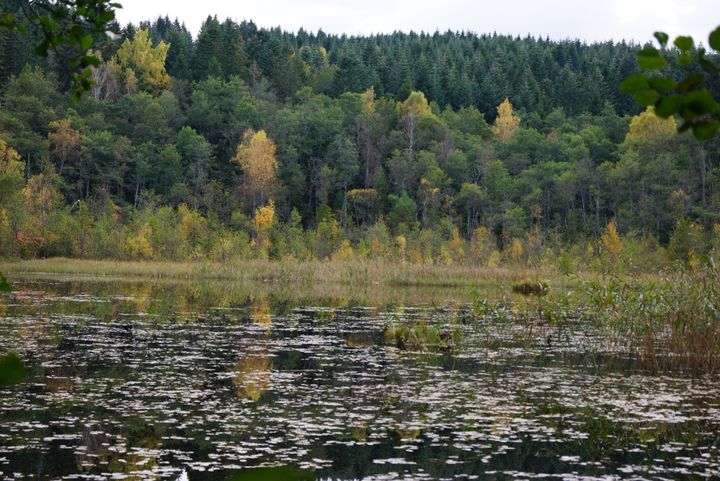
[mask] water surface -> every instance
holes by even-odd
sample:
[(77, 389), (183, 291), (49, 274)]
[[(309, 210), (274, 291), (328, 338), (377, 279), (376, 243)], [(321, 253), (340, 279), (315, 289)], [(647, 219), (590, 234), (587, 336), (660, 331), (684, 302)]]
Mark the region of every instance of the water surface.
[[(631, 353), (607, 343), (582, 319), (561, 328), (513, 320), (501, 312), (479, 317), (471, 315), (464, 293), (396, 292), (396, 302), (386, 288), (380, 301), (362, 292), (321, 299), (208, 285), (26, 279), (15, 283), (15, 293), (0, 299), (0, 352), (15, 350), (25, 359), (31, 371), (28, 382), (0, 390), (0, 479), (156, 479), (225, 480), (243, 475), (248, 468), (288, 466), (310, 479), (645, 479), (711, 479), (720, 477), (720, 380), (699, 378), (680, 372), (646, 372)], [(445, 342), (424, 346), (399, 343), (389, 334), (404, 325), (435, 330)], [(251, 471), (258, 480), (275, 471)]]

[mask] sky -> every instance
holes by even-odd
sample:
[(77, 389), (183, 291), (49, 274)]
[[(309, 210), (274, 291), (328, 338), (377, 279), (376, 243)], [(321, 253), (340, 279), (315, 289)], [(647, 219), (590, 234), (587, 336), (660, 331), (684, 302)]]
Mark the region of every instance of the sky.
[(651, 40), (653, 32), (659, 30), (669, 33), (671, 37), (688, 34), (707, 45), (707, 34), (720, 24), (720, 0), (361, 0), (119, 0), (124, 7), (116, 13), (121, 24), (134, 23), (167, 15), (172, 19), (179, 18), (195, 36), (207, 15), (217, 15), (219, 19), (252, 20), (260, 27), (279, 26), (288, 31), (304, 30), (353, 35), (403, 31), (430, 32), (447, 30), (549, 37), (555, 40), (578, 39), (590, 42), (611, 40), (643, 42)]

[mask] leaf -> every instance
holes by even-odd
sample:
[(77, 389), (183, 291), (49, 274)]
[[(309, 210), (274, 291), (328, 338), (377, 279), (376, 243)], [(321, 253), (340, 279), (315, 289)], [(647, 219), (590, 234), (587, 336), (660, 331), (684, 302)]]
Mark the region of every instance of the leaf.
[(654, 36), (662, 47), (666, 46), (669, 39), (668, 33), (660, 32), (659, 31), (654, 33)]
[(0, 14), (0, 27), (5, 28), (12, 28), (15, 20), (14, 14), (8, 13), (6, 14)]
[(709, 46), (713, 49), (718, 52), (720, 52), (720, 25), (719, 27), (714, 30), (714, 31), (710, 33), (709, 38)]
[(21, 382), (26, 378), (27, 374), (22, 361), (16, 354), (11, 353), (4, 356), (0, 357), (0, 386), (4, 386)]
[(4, 275), (0, 273), (0, 292), (10, 292), (12, 291), (12, 287), (4, 276)]
[(659, 116), (665, 118), (669, 117), (675, 113), (679, 111), (683, 103), (682, 97), (678, 95), (672, 95), (661, 98), (655, 106), (655, 113)]
[(80, 58), (80, 63), (87, 66), (94, 66), (96, 67), (100, 65), (100, 60), (96, 57), (92, 55), (87, 55), (89, 56), (84, 56)]
[(676, 85), (675, 81), (671, 78), (667, 77), (653, 77), (648, 80), (649, 86), (656, 90), (669, 90), (673, 89)]
[(644, 75), (636, 73), (630, 76), (621, 83), (620, 88), (620, 92), (626, 94), (633, 94), (633, 93), (648, 89), (649, 87), (648, 79)]
[(679, 64), (684, 66), (692, 64), (693, 58), (691, 55), (687, 53), (683, 53), (683, 54), (679, 56), (678, 61)]
[(704, 49), (700, 48), (698, 51), (698, 60), (701, 66), (706, 72), (711, 73), (720, 73), (720, 68), (708, 59), (707, 60), (706, 54)]
[(645, 106), (649, 106), (654, 104), (662, 97), (659, 93), (651, 89), (647, 89), (642, 91), (636, 92), (633, 96), (637, 102)]
[(689, 75), (684, 79), (677, 85), (676, 90), (679, 93), (686, 93), (693, 90), (705, 80), (705, 75), (701, 74), (693, 74)]
[(694, 136), (700, 140), (707, 140), (713, 137), (717, 132), (720, 127), (720, 122), (716, 121), (709, 121), (711, 122), (706, 122), (695, 124), (692, 126)]
[(699, 89), (691, 92), (686, 95), (682, 106), (679, 112), (682, 117), (686, 120), (695, 123), (700, 123), (706, 121), (706, 117), (710, 114), (715, 114), (718, 110), (718, 104), (710, 92), (705, 89)]
[(662, 57), (657, 49), (651, 46), (647, 46), (637, 52), (639, 66), (645, 70), (653, 71), (661, 69), (666, 64), (666, 60)]
[(693, 126), (692, 122), (686, 121), (685, 121), (677, 128), (678, 133), (682, 133), (688, 130)]
[(694, 44), (693, 38), (689, 36), (678, 36), (674, 41), (674, 45), (679, 49), (684, 52), (691, 50)]
[(91, 47), (93, 42), (93, 38), (92, 35), (88, 34), (80, 38), (79, 44), (81, 49), (83, 50), (87, 50)]

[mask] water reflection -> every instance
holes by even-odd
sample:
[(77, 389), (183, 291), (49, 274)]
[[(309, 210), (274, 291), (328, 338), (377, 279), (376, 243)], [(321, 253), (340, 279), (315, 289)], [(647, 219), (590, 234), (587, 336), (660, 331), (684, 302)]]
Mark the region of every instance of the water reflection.
[[(94, 282), (25, 281), (12, 296), (2, 298), (4, 313), (0, 318), (0, 351), (15, 349), (29, 362), (30, 381), (0, 390), (0, 479), (177, 479), (184, 475), (190, 480), (267, 479), (525, 479), (537, 476), (597, 479), (706, 479), (720, 476), (720, 390), (718, 379), (692, 379), (672, 371), (653, 375), (643, 372), (631, 355), (606, 344), (583, 323), (561, 328), (471, 319), (460, 301), (444, 306), (408, 302), (415, 294), (399, 294), (395, 301), (366, 304), (351, 295), (332, 302), (203, 285)], [(392, 327), (408, 327), (427, 342), (450, 332), (461, 340), (451, 349), (430, 349), (419, 342), (400, 345), (386, 335)]]

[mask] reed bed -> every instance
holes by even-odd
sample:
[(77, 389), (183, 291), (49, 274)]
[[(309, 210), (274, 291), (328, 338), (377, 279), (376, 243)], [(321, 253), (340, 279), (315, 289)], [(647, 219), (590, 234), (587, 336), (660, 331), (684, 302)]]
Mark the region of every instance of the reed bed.
[[(103, 277), (127, 276), (150, 279), (192, 279), (292, 283), (315, 283), (365, 286), (370, 285), (382, 285), (400, 287), (472, 287), (490, 282), (511, 283), (521, 279), (542, 277), (545, 273), (525, 267), (506, 267), (492, 268), (464, 265), (436, 265), (404, 264), (388, 261), (303, 261), (285, 260), (281, 261), (247, 260), (225, 263), (183, 262), (83, 260), (60, 258), (28, 260), (3, 263), (0, 269), (9, 274), (58, 274)], [(566, 282), (560, 279), (556, 284)]]

